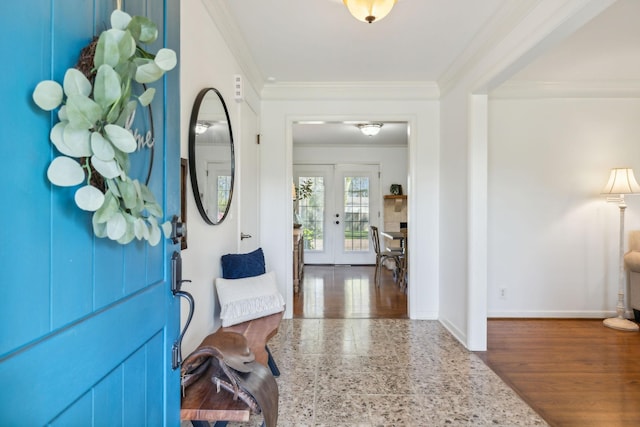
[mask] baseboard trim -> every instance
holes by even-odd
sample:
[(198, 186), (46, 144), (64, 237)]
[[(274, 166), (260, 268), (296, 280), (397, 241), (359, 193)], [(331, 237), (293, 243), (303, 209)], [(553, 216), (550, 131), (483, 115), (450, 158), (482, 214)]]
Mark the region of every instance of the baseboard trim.
[(467, 349), (467, 336), (453, 324), (446, 319), (440, 318), (439, 321), (443, 326), (448, 331)]
[(416, 320), (438, 320), (438, 313), (433, 311), (421, 311), (423, 312), (412, 313), (412, 315), (409, 319)]
[[(487, 317), (490, 318), (597, 318), (602, 319), (616, 316), (615, 311), (489, 311)], [(627, 312), (627, 317), (633, 317), (632, 311)]]

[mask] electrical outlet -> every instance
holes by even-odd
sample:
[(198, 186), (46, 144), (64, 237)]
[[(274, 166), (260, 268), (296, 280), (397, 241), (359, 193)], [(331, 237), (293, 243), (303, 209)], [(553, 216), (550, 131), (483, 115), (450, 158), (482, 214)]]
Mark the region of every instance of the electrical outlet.
[(503, 288), (499, 288), (499, 295), (500, 299), (506, 299), (506, 288), (502, 287)]

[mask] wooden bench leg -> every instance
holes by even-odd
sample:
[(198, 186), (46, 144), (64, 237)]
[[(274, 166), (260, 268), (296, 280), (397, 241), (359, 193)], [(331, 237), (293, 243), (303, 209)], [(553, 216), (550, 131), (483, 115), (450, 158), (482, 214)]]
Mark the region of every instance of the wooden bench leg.
[(268, 355), (268, 365), (274, 377), (278, 377), (280, 376), (280, 372), (274, 359), (268, 347), (269, 346), (265, 346), (265, 349)]

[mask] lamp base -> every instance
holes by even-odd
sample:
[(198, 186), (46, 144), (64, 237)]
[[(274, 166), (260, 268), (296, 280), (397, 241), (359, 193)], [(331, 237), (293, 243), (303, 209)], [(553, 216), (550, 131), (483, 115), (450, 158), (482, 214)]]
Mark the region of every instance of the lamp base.
[(608, 318), (603, 321), (604, 326), (614, 329), (618, 330), (627, 331), (637, 331), (640, 329), (637, 324), (629, 320), (618, 317), (613, 318)]

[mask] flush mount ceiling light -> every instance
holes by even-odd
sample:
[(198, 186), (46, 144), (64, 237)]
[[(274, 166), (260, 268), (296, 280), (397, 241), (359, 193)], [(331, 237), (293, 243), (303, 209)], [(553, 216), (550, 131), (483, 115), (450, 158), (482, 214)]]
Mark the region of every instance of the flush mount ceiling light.
[(357, 19), (363, 22), (372, 23), (375, 21), (379, 21), (389, 14), (397, 0), (342, 0), (350, 13)]
[(211, 123), (202, 121), (198, 121), (195, 127), (195, 131), (196, 135), (200, 135), (207, 131), (210, 126), (211, 128), (212, 124)]
[(357, 125), (361, 132), (365, 135), (371, 137), (377, 135), (380, 131), (380, 130), (383, 125), (382, 123), (370, 123), (368, 124), (361, 124)]

